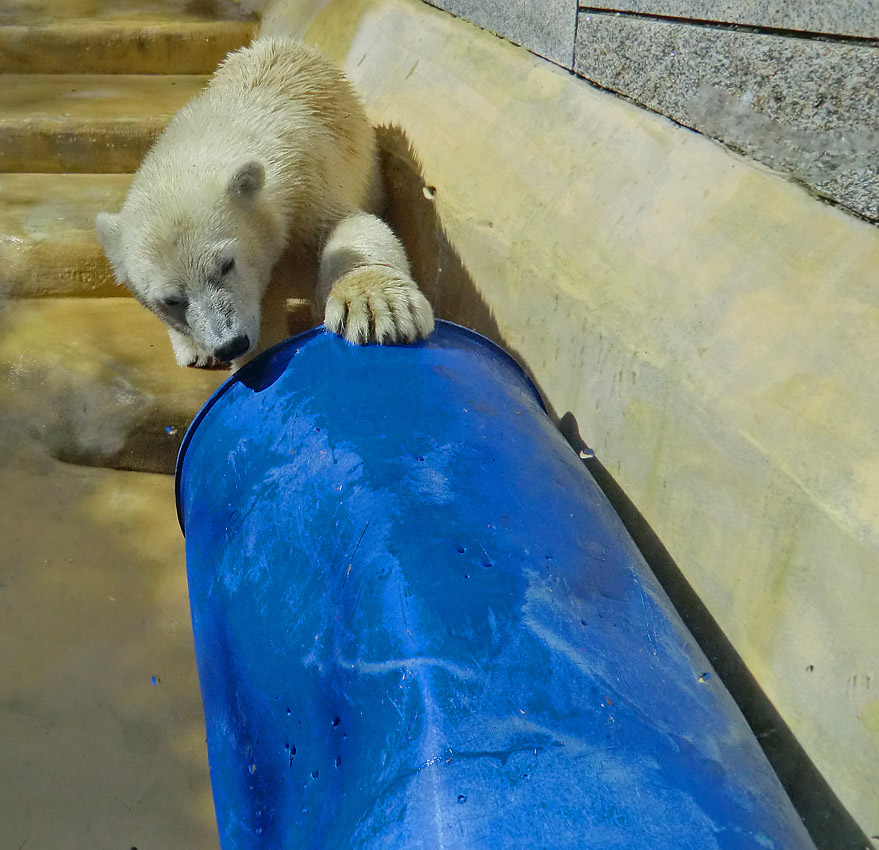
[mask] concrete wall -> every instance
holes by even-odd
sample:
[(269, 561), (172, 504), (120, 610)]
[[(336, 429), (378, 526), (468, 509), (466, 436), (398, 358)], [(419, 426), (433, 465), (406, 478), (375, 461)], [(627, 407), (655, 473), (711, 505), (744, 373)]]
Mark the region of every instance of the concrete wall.
[(603, 91), (501, 39), (415, 0), (286, 0), (267, 11), (264, 28), (304, 36), (342, 64), (361, 91), (375, 122), (392, 126), (383, 133), (394, 218), (439, 315), (463, 322), (497, 339), (526, 366), (569, 433), (578, 430), (598, 456), (592, 467), (616, 501), (751, 721), (821, 848), (860, 848), (879, 833), (879, 633), (875, 606), (879, 595), (879, 298), (879, 230), (859, 219), (821, 203), (799, 186), (660, 116)]
[(778, 0), (715, 3), (704, 0), (590, 0), (577, 4), (576, 0), (519, 0), (509, 3), (498, 0), (427, 0), (434, 5), (475, 22), (596, 83), (724, 143), (803, 183), (816, 193), (872, 221), (879, 220), (879, 7), (870, 0), (794, 3)]

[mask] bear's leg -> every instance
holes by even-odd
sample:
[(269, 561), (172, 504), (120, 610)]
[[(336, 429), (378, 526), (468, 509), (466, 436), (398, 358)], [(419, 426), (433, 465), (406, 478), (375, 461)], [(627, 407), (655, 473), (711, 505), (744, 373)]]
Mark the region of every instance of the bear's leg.
[(211, 355), (196, 345), (191, 338), (179, 332), (169, 326), (167, 329), (176, 360), (179, 365), (185, 367), (191, 366), (196, 367), (213, 367), (217, 362)]
[(340, 221), (329, 235), (320, 257), (318, 296), (320, 304), (324, 305), (325, 327), (353, 343), (364, 344), (371, 341), (386, 343), (413, 341), (427, 336), (433, 331), (434, 321), (431, 306), (412, 279), (409, 264), (402, 246), (387, 224), (375, 216), (364, 212), (358, 212)]

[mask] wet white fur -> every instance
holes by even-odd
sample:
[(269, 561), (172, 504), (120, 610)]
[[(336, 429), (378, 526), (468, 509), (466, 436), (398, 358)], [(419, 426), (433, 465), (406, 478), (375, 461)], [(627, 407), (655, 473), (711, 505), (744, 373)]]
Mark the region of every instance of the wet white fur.
[(101, 213), (96, 220), (99, 236), (118, 279), (166, 322), (176, 357), (180, 365), (208, 365), (231, 341), (247, 336), (250, 345), (235, 361), (238, 365), (256, 351), (262, 320), (261, 305), (275, 264), (288, 246), (320, 256), (319, 301), (326, 304), (326, 325), (353, 342), (395, 342), (428, 335), (434, 326), (431, 308), (412, 280), (403, 248), (385, 223), (370, 213), (380, 193), (374, 132), (349, 82), (313, 49), (286, 39), (264, 38), (227, 57), (202, 94), (190, 101), (175, 117), (145, 157), (119, 214)]

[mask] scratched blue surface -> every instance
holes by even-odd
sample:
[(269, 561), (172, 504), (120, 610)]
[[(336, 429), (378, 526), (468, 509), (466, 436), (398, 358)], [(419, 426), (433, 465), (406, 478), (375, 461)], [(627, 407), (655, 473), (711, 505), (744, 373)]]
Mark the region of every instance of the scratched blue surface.
[(206, 719), (212, 787), (223, 850), (308, 848), (312, 850), (584, 850), (715, 850), (814, 847), (735, 706), (656, 582), (602, 493), (543, 411), (536, 393), (516, 364), (485, 339), (443, 322), (428, 341), (410, 347), (356, 347), (319, 330), (294, 338), (250, 364), (222, 387), (189, 429), (178, 466), (178, 507), (185, 532), (194, 635)]

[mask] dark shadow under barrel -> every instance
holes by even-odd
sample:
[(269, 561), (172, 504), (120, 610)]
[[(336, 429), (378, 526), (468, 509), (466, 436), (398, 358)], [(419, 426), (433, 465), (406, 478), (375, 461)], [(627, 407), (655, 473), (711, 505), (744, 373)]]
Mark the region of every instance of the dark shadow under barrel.
[(477, 334), (440, 322), (430, 340), (411, 346), (352, 346), (320, 329), (289, 340), (245, 367), (214, 395), (187, 433), (178, 464), (178, 508), (185, 533), (192, 613), (214, 797), (223, 850), (635, 850), (806, 850), (813, 846), (743, 718), (667, 599), (604, 496), (545, 413), (533, 386), (509, 357)]

